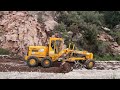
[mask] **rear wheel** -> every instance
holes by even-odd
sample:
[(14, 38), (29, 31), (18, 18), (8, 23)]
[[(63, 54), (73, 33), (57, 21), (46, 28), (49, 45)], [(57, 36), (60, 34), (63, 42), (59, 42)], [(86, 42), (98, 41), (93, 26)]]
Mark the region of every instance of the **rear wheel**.
[(52, 60), (48, 57), (43, 58), (41, 59), (41, 63), (42, 67), (47, 68), (51, 67), (52, 65)]
[(95, 65), (95, 61), (93, 60), (86, 60), (85, 65), (86, 69), (92, 69), (94, 66)]
[(37, 57), (33, 56), (30, 56), (27, 61), (27, 65), (30, 67), (34, 67), (38, 66), (38, 61), (39, 61)]

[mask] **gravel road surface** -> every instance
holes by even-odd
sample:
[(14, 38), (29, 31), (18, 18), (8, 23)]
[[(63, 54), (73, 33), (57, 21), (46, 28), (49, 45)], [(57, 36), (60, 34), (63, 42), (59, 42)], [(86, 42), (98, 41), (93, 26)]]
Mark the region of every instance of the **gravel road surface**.
[(11, 59), (0, 59), (0, 79), (120, 79), (120, 61), (96, 61), (95, 67), (91, 70), (88, 70), (84, 68), (80, 69), (72, 69), (74, 70), (67, 73), (62, 73), (62, 72), (61, 68), (57, 67), (45, 68), (40, 67), (40, 66), (35, 68), (31, 68), (26, 65), (25, 65), (24, 61), (17, 60)]
[(65, 74), (61, 73), (49, 73), (33, 72), (0, 72), (0, 79), (120, 79), (120, 70), (73, 70), (72, 72), (66, 73)]

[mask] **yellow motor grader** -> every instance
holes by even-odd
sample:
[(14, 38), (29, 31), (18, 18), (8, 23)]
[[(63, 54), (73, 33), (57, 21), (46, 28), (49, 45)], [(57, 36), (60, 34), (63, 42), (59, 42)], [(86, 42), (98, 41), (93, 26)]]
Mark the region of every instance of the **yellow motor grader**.
[(62, 38), (50, 37), (49, 42), (50, 43), (46, 46), (29, 46), (28, 48), (28, 52), (26, 57), (25, 55), (25, 61), (26, 61), (28, 66), (30, 67), (34, 67), (38, 66), (39, 62), (40, 63), (42, 67), (47, 68), (51, 67), (54, 62), (59, 61), (57, 62), (62, 62), (62, 64), (66, 62), (71, 63), (71, 62), (76, 64), (77, 65), (78, 63), (83, 65), (88, 69), (92, 69), (93, 65), (94, 67), (95, 61), (93, 59), (93, 53), (89, 53), (88, 51), (83, 51), (75, 50), (75, 45), (71, 43), (70, 43), (68, 48), (64, 49), (62, 48), (64, 44), (64, 40)]

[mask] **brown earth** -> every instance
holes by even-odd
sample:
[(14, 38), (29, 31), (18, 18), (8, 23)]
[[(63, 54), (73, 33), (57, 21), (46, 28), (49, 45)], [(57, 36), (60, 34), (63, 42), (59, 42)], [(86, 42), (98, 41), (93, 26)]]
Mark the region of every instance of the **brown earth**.
[[(60, 65), (62, 64), (57, 62), (53, 63), (53, 66), (49, 68), (43, 68), (39, 65), (38, 67), (28, 67), (25, 63), (25, 61), (14, 59), (0, 59), (0, 72), (9, 72), (13, 71), (24, 72), (42, 72), (57, 73), (67, 73), (71, 71), (70, 67), (74, 66), (72, 65), (74, 64), (70, 64), (66, 63), (62, 66)], [(116, 70), (120, 69), (120, 63), (119, 61), (117, 62), (96, 62), (95, 66), (94, 66), (93, 70)]]
[(66, 73), (70, 71), (71, 70), (66, 70), (70, 68), (69, 67), (68, 65), (60, 66), (61, 63), (55, 63), (54, 62), (53, 67), (47, 68), (42, 68), (41, 66), (35, 67), (28, 67), (25, 63), (24, 61), (11, 59), (0, 59), (0, 72), (8, 72), (12, 71), (25, 72), (44, 72), (59, 73)]

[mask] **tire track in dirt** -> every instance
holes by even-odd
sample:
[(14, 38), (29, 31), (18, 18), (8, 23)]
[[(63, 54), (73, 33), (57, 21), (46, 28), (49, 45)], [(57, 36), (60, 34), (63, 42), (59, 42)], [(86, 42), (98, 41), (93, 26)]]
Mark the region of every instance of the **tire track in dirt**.
[[(67, 73), (71, 71), (69, 70), (66, 72), (64, 71), (66, 71), (66, 67), (68, 68), (65, 64), (65, 67), (60, 66), (61, 63), (54, 63), (53, 67), (54, 66), (55, 67), (45, 68), (40, 67), (42, 66), (34, 67), (28, 67), (25, 63), (24, 61), (12, 59), (0, 59), (0, 72), (9, 72), (13, 71), (24, 72), (43, 72), (56, 73)], [(113, 61), (109, 62), (111, 61), (106, 62), (102, 61), (98, 62), (100, 61), (96, 61), (95, 68), (94, 66), (93, 70), (116, 70), (120, 69), (120, 61)]]

